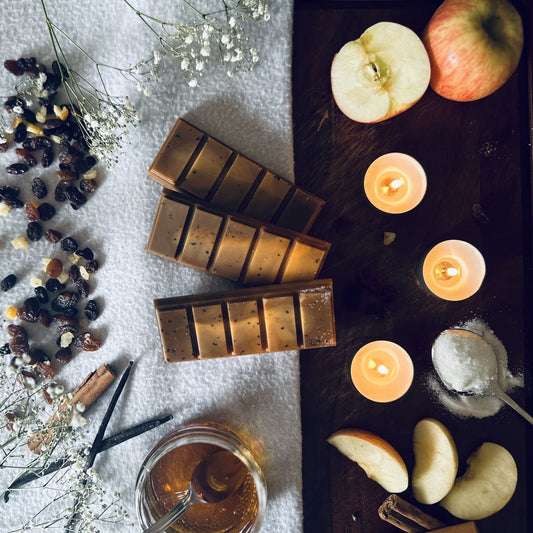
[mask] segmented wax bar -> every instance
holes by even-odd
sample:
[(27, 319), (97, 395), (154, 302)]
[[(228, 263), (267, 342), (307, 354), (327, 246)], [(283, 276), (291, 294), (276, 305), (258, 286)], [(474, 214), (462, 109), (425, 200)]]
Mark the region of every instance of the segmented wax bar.
[(195, 295), (158, 299), (154, 301), (165, 361), (174, 362), (221, 357), (333, 346), (336, 344), (332, 280), (325, 279), (248, 288), (211, 294)]
[(309, 280), (317, 277), (330, 247), (329, 243), (306, 235), (266, 223), (239, 214), (229, 215), (191, 197), (164, 190), (161, 196), (146, 251), (247, 285), (263, 285), (273, 283)]
[(240, 213), (304, 233), (308, 231), (324, 204), (323, 200), (275, 174), (240, 154), (183, 120), (179, 118), (164, 143), (148, 171), (149, 176), (167, 188), (179, 192), (187, 192), (224, 211)]

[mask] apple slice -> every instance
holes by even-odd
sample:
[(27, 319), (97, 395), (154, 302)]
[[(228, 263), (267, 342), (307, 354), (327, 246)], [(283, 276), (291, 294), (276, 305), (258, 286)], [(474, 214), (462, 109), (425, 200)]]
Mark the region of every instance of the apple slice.
[(377, 482), (386, 490), (391, 493), (403, 492), (408, 486), (408, 473), (404, 462), (400, 455), (390, 444), (380, 437), (367, 431), (356, 429), (344, 429), (336, 432), (328, 438), (328, 442), (338, 449), (341, 453), (358, 464), (365, 472), (369, 478)]
[(343, 113), (354, 121), (365, 123), (379, 122), (394, 116), (409, 108), (420, 99), (428, 87), (431, 73), (429, 58), (421, 39), (410, 29), (405, 26), (391, 22), (380, 22), (370, 27), (356, 40), (346, 43), (334, 57), (331, 68), (331, 83), (333, 96), (338, 106)]
[(453, 487), (446, 497), (441, 501), (441, 505), (453, 515), (463, 520), (479, 520), (487, 517), (502, 509), (511, 498), (515, 490), (517, 482), (517, 467), (513, 457), (504, 447), (490, 442), (485, 442), (477, 451), (468, 458), (467, 462), (469, 466), (464, 476), (457, 479)]
[(416, 424), (413, 435), (413, 444), (415, 459), (415, 464), (412, 474), (412, 485), (414, 497), (423, 504), (433, 504), (443, 499), (453, 486), (458, 471), (458, 455), (454, 440), (447, 428), (440, 422), (434, 419), (427, 418), (421, 420)]

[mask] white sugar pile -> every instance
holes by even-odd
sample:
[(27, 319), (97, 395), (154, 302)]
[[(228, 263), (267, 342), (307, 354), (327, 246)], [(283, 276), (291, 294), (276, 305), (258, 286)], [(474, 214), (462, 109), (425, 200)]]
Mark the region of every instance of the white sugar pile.
[[(523, 386), (523, 376), (512, 376), (507, 366), (508, 362), (507, 352), (504, 346), (487, 324), (482, 320), (477, 318), (461, 324), (456, 327), (476, 333), (486, 342), (474, 343), (465, 336), (454, 334), (441, 334), (435, 343), (434, 356), (433, 360), (435, 367), (446, 387), (456, 391), (464, 391), (481, 392), (493, 376), (499, 374), (499, 380), (503, 390), (507, 392), (517, 386)], [(499, 411), (503, 404), (501, 400), (490, 396), (469, 396), (457, 394), (446, 389), (433, 374), (428, 380), (428, 384), (443, 405), (459, 416), (481, 418), (494, 415)]]

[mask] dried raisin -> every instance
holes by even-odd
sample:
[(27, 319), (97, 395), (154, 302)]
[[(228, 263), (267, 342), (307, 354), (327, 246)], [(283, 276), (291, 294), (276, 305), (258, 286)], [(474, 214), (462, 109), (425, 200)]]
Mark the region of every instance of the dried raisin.
[(97, 304), (95, 300), (89, 300), (86, 305), (84, 309), (85, 316), (86, 316), (88, 320), (93, 321), (97, 319), (99, 315), (99, 310)]
[(38, 137), (33, 137), (25, 140), (22, 145), (24, 149), (32, 151), (44, 149), (52, 149), (53, 145), (52, 141), (46, 137), (42, 136), (36, 136)]
[(65, 66), (61, 63), (55, 60), (52, 63), (52, 70), (55, 75), (65, 80), (69, 78), (69, 74), (68, 71)]
[(80, 179), (79, 187), (83, 192), (90, 193), (94, 192), (97, 188), (97, 183), (95, 179), (82, 179), (81, 181)]
[(41, 221), (47, 221), (49, 220), (55, 215), (56, 211), (55, 209), (51, 204), (47, 203), (42, 203), (38, 208), (40, 216)]
[(55, 355), (55, 359), (62, 364), (66, 364), (72, 360), (72, 352), (68, 347), (66, 348), (61, 348), (57, 351)]
[(9, 346), (9, 343), (5, 343), (4, 345), (0, 346), (0, 356), (4, 356), (10, 354), (11, 352), (11, 350)]
[(48, 263), (46, 266), (46, 273), (52, 278), (56, 278), (62, 273), (63, 269), (63, 265), (62, 261), (58, 258), (52, 258)]
[(86, 198), (84, 194), (78, 189), (74, 186), (70, 186), (66, 188), (65, 193), (66, 198), (71, 202), (72, 207), (77, 208), (86, 203)]
[(39, 302), (39, 303), (44, 304), (48, 303), (49, 299), (48, 294), (45, 288), (41, 286), (38, 286), (34, 288), (34, 290), (35, 296)]
[(37, 162), (36, 158), (33, 156), (32, 152), (27, 150), (23, 148), (17, 148), (15, 151), (18, 157), (19, 156), (22, 160), (22, 161), (30, 167), (32, 167), (36, 166)]
[(7, 327), (7, 333), (12, 337), (22, 336), (27, 339), (27, 333), (24, 327), (16, 324), (9, 324)]
[(54, 193), (55, 200), (58, 202), (62, 202), (66, 201), (67, 198), (66, 193), (67, 188), (71, 186), (71, 184), (65, 181), (61, 180), (56, 186)]
[(23, 108), (24, 104), (24, 101), (19, 97), (15, 95), (10, 97), (6, 99), (4, 103), (4, 107), (8, 112), (13, 112), (14, 108), (18, 107)]
[(27, 172), (29, 169), (28, 165), (27, 165), (23, 163), (15, 163), (6, 167), (6, 172), (10, 174), (19, 175)]
[(79, 278), (75, 284), (78, 290), (78, 291), (80, 298), (85, 298), (89, 295), (90, 289), (89, 284), (84, 280), (85, 279)]
[(42, 225), (37, 222), (29, 222), (27, 226), (26, 233), (28, 239), (32, 241), (36, 241), (40, 240), (43, 234)]
[(33, 194), (36, 198), (41, 199), (47, 196), (48, 192), (47, 188), (44, 182), (41, 178), (37, 177), (33, 179), (31, 189)]
[(21, 143), (26, 139), (27, 135), (27, 127), (25, 123), (21, 121), (15, 129), (13, 136), (13, 140), (18, 143)]
[(90, 248), (86, 247), (87, 248), (77, 250), (75, 255), (77, 255), (88, 261), (94, 259), (94, 254), (92, 250)]
[(40, 214), (38, 208), (38, 204), (30, 202), (25, 203), (25, 209), (26, 217), (32, 222), (36, 222), (40, 220)]
[(97, 162), (96, 158), (93, 156), (86, 157), (88, 158), (77, 160), (74, 165), (74, 170), (79, 173), (83, 173), (92, 168)]
[(29, 351), (29, 346), (28, 341), (26, 335), (18, 335), (11, 338), (9, 344), (11, 350), (14, 355), (20, 356)]
[(24, 74), (24, 70), (19, 66), (16, 60), (8, 60), (4, 61), (4, 67), (7, 71), (16, 76), (20, 76)]
[(92, 333), (87, 332), (77, 336), (74, 342), (75, 346), (80, 349), (84, 351), (94, 351), (98, 350), (101, 346), (101, 341), (90, 334)]
[(69, 276), (70, 280), (74, 283), (76, 283), (80, 277), (80, 270), (78, 266), (76, 265), (72, 265), (69, 270)]
[(10, 274), (0, 281), (0, 287), (3, 292), (10, 290), (16, 283), (17, 279), (15, 274)]
[(39, 314), (40, 309), (40, 305), (38, 301), (35, 297), (30, 297), (24, 301), (23, 306), (17, 310), (17, 316), (21, 319), (30, 322), (37, 322)]
[(51, 278), (46, 281), (45, 286), (47, 291), (49, 292), (54, 293), (65, 288), (65, 285), (55, 278)]
[(85, 265), (85, 268), (88, 273), (93, 273), (97, 271), (98, 271), (99, 266), (97, 261), (93, 259), (94, 260), (87, 261)]
[(21, 69), (25, 72), (32, 71), (37, 68), (36, 58), (35, 57), (31, 57), (27, 58), (22, 57), (16, 60), (16, 62), (20, 69)]
[(51, 325), (52, 319), (51, 315), (49, 311), (45, 309), (41, 309), (39, 313), (39, 315), (38, 320), (40, 324), (47, 328)]
[(54, 158), (54, 152), (52, 148), (49, 148), (44, 150), (41, 159), (41, 165), (45, 168), (49, 167), (52, 163)]
[(18, 187), (7, 185), (3, 185), (5, 186), (0, 186), (0, 198), (3, 200), (7, 200), (15, 198), (20, 194), (20, 190)]
[(78, 249), (78, 245), (75, 239), (71, 237), (65, 237), (61, 242), (61, 247), (65, 252), (70, 253), (74, 253)]
[(79, 299), (79, 294), (69, 291), (62, 292), (52, 301), (51, 306), (54, 311), (64, 312), (74, 307), (77, 303)]
[(48, 242), (52, 243), (56, 243), (60, 241), (62, 237), (61, 233), (55, 230), (51, 229), (49, 229), (45, 234), (45, 238)]

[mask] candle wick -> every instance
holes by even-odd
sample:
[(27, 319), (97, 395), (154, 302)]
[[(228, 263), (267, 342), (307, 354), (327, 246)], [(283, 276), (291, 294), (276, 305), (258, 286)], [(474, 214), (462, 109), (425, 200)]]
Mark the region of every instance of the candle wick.
[(386, 178), (382, 183), (381, 191), (385, 195), (392, 195), (398, 192), (398, 191), (403, 185), (403, 180), (399, 178)]

